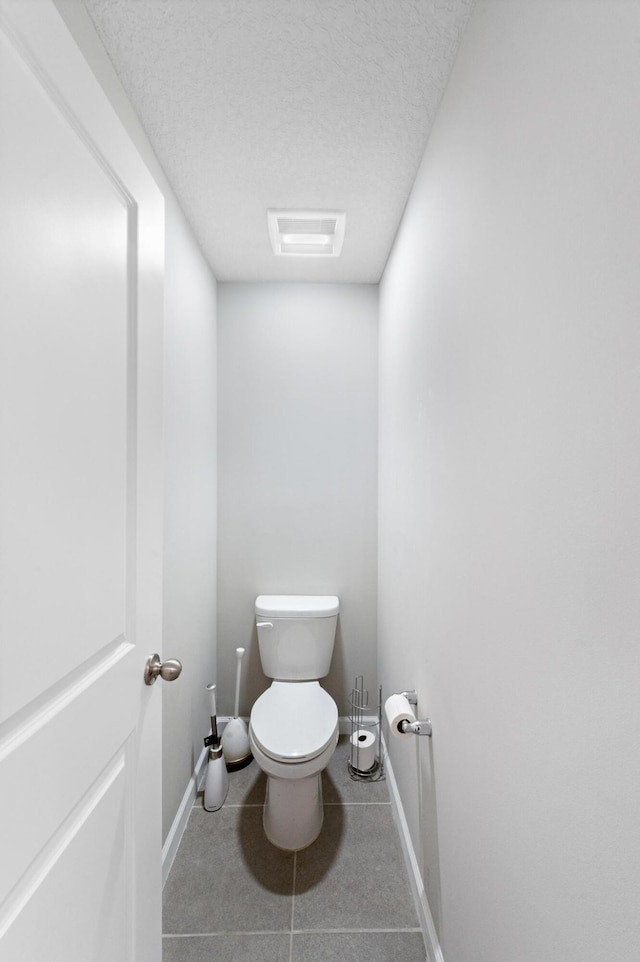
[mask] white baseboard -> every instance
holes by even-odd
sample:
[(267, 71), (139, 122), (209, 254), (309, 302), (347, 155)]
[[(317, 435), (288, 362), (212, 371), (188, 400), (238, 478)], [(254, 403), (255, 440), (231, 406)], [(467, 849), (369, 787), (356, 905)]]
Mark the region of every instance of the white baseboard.
[(393, 769), (383, 739), (384, 761), (384, 769), (389, 787), (392, 809), (399, 832), (402, 848), (410, 884), (427, 954), (427, 962), (445, 962), (425, 892), (424, 884), (410, 834)]

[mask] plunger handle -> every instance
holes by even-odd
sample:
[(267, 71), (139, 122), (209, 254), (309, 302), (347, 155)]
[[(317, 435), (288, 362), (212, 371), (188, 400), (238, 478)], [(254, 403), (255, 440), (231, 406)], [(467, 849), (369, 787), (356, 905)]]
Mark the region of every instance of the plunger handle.
[(237, 718), (239, 714), (239, 697), (240, 689), (241, 667), (242, 661), (245, 651), (245, 647), (240, 647), (236, 649), (237, 664), (236, 679), (235, 702), (234, 718)]
[(217, 713), (216, 696), (216, 684), (208, 684), (205, 689), (209, 692), (210, 708), (210, 716), (215, 717)]
[(208, 684), (205, 689), (209, 692), (210, 706), (210, 713), (212, 734), (215, 744), (218, 744), (219, 740), (217, 729), (217, 720), (216, 715), (217, 711), (216, 698), (216, 684)]

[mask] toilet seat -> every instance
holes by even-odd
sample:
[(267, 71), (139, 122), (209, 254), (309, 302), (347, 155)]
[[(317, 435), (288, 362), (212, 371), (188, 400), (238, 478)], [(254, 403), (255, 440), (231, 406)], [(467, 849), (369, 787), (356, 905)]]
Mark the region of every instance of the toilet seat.
[(258, 698), (252, 709), (250, 723), (252, 736), (258, 748), (273, 760), (286, 764), (296, 764), (310, 760), (320, 755), (335, 741), (338, 722), (337, 706), (331, 697), (320, 685), (318, 681), (302, 682), (282, 682), (274, 681), (269, 689)]

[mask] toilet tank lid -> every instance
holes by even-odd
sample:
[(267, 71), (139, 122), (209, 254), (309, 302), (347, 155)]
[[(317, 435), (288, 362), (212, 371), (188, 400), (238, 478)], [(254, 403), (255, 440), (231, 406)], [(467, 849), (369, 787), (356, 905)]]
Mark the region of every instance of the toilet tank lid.
[(256, 615), (280, 618), (329, 617), (339, 613), (339, 598), (335, 596), (287, 595), (261, 595), (256, 598), (255, 609)]

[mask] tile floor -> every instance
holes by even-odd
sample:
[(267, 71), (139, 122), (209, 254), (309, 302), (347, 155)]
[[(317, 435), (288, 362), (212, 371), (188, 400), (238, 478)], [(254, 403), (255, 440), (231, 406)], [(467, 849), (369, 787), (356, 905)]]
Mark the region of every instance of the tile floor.
[(364, 783), (352, 781), (347, 771), (348, 739), (343, 735), (323, 779), (325, 822), (319, 840), (298, 853), (283, 853), (267, 841), (262, 828), (262, 806), (266, 780), (254, 761), (243, 769), (230, 773), (230, 788), (224, 807), (215, 813), (206, 813), (198, 796), (164, 890), (163, 962), (345, 962), (425, 962), (425, 950), (405, 871), (399, 838), (392, 816), (386, 781)]

